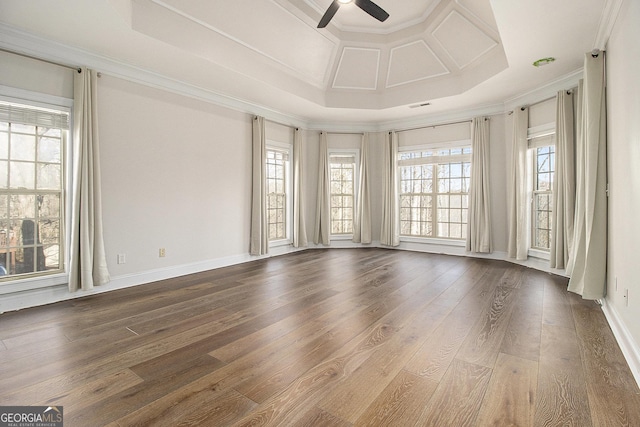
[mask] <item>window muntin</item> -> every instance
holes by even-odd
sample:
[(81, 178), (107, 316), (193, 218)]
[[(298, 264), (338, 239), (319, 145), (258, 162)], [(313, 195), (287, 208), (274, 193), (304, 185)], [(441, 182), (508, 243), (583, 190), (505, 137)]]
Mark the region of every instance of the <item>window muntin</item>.
[(0, 103), (0, 266), (0, 278), (17, 278), (58, 273), (64, 269), (64, 144), (68, 127), (68, 113), (20, 105)]
[(468, 211), (468, 196), (471, 168), (471, 146), (458, 147), (399, 152), (400, 198), (400, 235), (414, 237), (434, 237), (460, 240), (466, 238)]
[(532, 214), (532, 232), (531, 247), (538, 250), (549, 251), (551, 238), (553, 201), (552, 193), (555, 167), (555, 145), (536, 147), (532, 149), (533, 153), (533, 191)]
[(288, 191), (289, 181), (288, 177), (289, 159), (289, 151), (285, 149), (271, 148), (267, 148), (266, 153), (266, 177), (267, 217), (268, 235), (269, 241), (283, 240), (288, 238)]
[(330, 190), (331, 230), (331, 234), (337, 235), (342, 234), (347, 235), (353, 233), (354, 203), (356, 168), (356, 158), (355, 154), (330, 154), (329, 160)]

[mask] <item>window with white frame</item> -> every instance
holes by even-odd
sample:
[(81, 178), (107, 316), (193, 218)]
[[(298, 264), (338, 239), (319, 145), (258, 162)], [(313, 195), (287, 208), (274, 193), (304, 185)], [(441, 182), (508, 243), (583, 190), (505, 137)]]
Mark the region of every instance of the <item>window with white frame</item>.
[(555, 167), (555, 143), (553, 134), (549, 134), (542, 136), (529, 138), (532, 189), (531, 216), (531, 248), (535, 250), (550, 251), (551, 232), (552, 230), (553, 192), (553, 186)]
[(330, 152), (329, 157), (330, 193), (331, 229), (331, 234), (336, 235), (349, 235), (353, 234), (353, 227), (357, 165), (356, 161), (357, 155), (357, 151), (344, 152)]
[(69, 127), (69, 111), (62, 111), (0, 101), (0, 279), (8, 278), (13, 279), (59, 273), (64, 270), (65, 170), (65, 144)]
[(466, 238), (468, 214), (468, 196), (471, 172), (471, 145), (462, 146), (434, 148), (409, 148), (399, 152), (400, 206), (400, 235), (407, 237), (426, 237), (462, 240)]
[(266, 150), (266, 185), (267, 217), (268, 237), (270, 242), (287, 241), (290, 237), (289, 227), (290, 221), (291, 197), (291, 180), (290, 161), (291, 147), (285, 144), (269, 143)]

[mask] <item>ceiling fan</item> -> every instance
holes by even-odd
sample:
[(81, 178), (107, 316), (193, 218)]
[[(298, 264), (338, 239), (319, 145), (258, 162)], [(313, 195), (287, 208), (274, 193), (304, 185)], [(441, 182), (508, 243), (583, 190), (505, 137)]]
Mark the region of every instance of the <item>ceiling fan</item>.
[(338, 10), (341, 4), (347, 4), (353, 2), (361, 9), (373, 17), (382, 22), (386, 20), (389, 16), (389, 14), (370, 0), (334, 0), (328, 8), (318, 24), (317, 28), (322, 28), (326, 27)]

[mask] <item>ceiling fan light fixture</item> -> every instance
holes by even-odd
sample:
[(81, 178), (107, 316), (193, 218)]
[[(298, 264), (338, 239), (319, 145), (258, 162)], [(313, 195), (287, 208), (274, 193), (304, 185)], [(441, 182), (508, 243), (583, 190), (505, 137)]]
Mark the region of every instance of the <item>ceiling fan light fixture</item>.
[(347, 4), (353, 2), (353, 0), (338, 0), (339, 3), (343, 4)]

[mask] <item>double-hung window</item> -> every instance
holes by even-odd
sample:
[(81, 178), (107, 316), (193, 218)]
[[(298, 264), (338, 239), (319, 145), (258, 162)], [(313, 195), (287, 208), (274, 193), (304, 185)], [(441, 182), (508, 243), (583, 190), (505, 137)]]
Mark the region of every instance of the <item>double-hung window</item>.
[(469, 190), (471, 171), (471, 148), (467, 141), (464, 145), (433, 148), (406, 148), (399, 153), (398, 160), (400, 187), (400, 235), (404, 237), (439, 238), (462, 240), (466, 238), (467, 231)]
[(65, 144), (69, 127), (69, 112), (0, 101), (0, 279), (11, 279), (47, 275), (64, 271), (65, 171)]
[(338, 152), (330, 152), (329, 157), (330, 197), (331, 225), (331, 235), (353, 235), (353, 226), (355, 202), (355, 194), (357, 170), (357, 152), (353, 151), (342, 151)]
[(554, 133), (541, 136), (533, 137), (529, 138), (529, 153), (530, 157), (532, 190), (531, 213), (531, 249), (546, 252), (550, 251), (551, 232), (552, 228), (553, 192), (553, 186), (555, 167), (555, 150)]
[(274, 142), (268, 142), (266, 152), (266, 191), (268, 238), (271, 244), (285, 244), (290, 241), (291, 207), (291, 194), (292, 190), (291, 181), (291, 146)]

